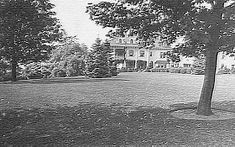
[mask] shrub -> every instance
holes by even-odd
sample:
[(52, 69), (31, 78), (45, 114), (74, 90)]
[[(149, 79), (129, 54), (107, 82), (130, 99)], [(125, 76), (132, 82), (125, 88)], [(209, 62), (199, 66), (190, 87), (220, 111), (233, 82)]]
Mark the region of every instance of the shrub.
[(235, 74), (235, 68), (233, 68), (232, 70), (231, 68), (230, 74)]
[(50, 77), (66, 77), (66, 71), (63, 70), (58, 68), (54, 68), (51, 73)]
[(217, 74), (230, 74), (230, 69), (229, 69), (225, 67), (226, 68), (219, 69), (217, 72)]
[(169, 69), (167, 68), (155, 68), (150, 70), (153, 72), (169, 72)]
[(26, 76), (30, 79), (41, 79), (43, 76), (44, 75), (40, 72), (31, 72)]
[(109, 74), (107, 71), (109, 69), (101, 68), (96, 68), (92, 71), (91, 76), (93, 78), (102, 78), (111, 77), (112, 76), (110, 72)]
[(199, 75), (204, 75), (205, 74), (205, 70), (203, 69), (192, 69), (192, 73), (190, 74)]
[(185, 74), (191, 74), (191, 68), (180, 68), (180, 73)]
[(110, 71), (112, 75), (113, 76), (117, 76), (118, 74), (117, 68), (115, 66), (111, 66), (111, 70), (110, 68), (111, 71)]
[(11, 72), (7, 73), (6, 73), (0, 77), (0, 81), (10, 81), (12, 79)]
[(47, 64), (43, 65), (40, 63), (31, 63), (27, 65), (26, 66), (26, 67), (22, 72), (21, 78), (24, 79), (37, 79), (49, 77), (49, 75), (51, 75), (50, 69), (50, 65)]
[(171, 73), (180, 73), (180, 68), (170, 68), (169, 71)]

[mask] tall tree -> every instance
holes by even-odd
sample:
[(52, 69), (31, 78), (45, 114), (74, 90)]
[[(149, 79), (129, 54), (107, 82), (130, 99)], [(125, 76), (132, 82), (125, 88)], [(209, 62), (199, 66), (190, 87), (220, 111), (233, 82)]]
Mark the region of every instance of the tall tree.
[(50, 0), (0, 0), (0, 35), (1, 33), (0, 42), (0, 57), (3, 57), (11, 63), (12, 73), (12, 80), (16, 82), (16, 69), (19, 63), (26, 63), (30, 61), (41, 61), (47, 58), (49, 54), (48, 54), (53, 47), (52, 43), (59, 40), (62, 35), (60, 29), (60, 25), (58, 19), (54, 17), (55, 13), (52, 10), (55, 6), (48, 1)]
[(122, 34), (131, 28), (141, 39), (146, 40), (160, 36), (162, 40), (170, 44), (174, 42), (178, 36), (185, 36), (185, 42), (173, 50), (185, 56), (199, 56), (204, 55), (206, 60), (205, 67), (206, 71), (205, 72), (204, 81), (196, 114), (209, 116), (213, 114), (211, 108), (212, 93), (214, 88), (217, 57), (218, 52), (224, 51), (230, 53), (234, 51), (235, 43), (235, 35), (234, 31), (235, 27), (235, 4), (234, 0), (118, 0), (114, 2), (101, 2), (97, 4), (92, 4), (87, 7), (87, 11), (90, 15), (91, 19), (95, 21), (96, 23), (105, 27), (112, 27), (117, 29), (109, 34), (113, 35)]
[(102, 43), (100, 39), (98, 37), (95, 42), (92, 46), (92, 50), (88, 56), (87, 61), (87, 72), (88, 76), (96, 78), (110, 77), (112, 76), (111, 72), (110, 55), (110, 49), (108, 44), (107, 43)]

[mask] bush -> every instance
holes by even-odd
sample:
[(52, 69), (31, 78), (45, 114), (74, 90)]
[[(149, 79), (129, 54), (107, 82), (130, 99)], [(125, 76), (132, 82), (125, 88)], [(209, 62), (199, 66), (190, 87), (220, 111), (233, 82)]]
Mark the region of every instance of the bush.
[(145, 72), (152, 72), (152, 69), (148, 68), (143, 71)]
[(41, 79), (43, 76), (44, 75), (40, 72), (31, 72), (26, 76), (30, 79)]
[(180, 68), (170, 68), (169, 71), (171, 73), (180, 73)]
[(197, 75), (204, 75), (205, 74), (205, 70), (203, 69), (192, 69), (192, 74)]
[(222, 68), (224, 69), (219, 69), (217, 72), (217, 74), (230, 74), (230, 69), (226, 68)]
[(235, 68), (233, 68), (232, 70), (231, 68), (230, 74), (235, 74)]
[(90, 77), (95, 78), (103, 78), (110, 77), (113, 75), (110, 73), (108, 73), (106, 68), (95, 68), (92, 72), (90, 76)]
[(117, 76), (118, 74), (117, 68), (114, 66), (112, 66), (111, 69), (111, 71), (110, 71), (112, 75), (113, 76)]
[(185, 74), (191, 74), (191, 68), (180, 68), (180, 73)]
[(41, 71), (42, 66), (41, 65), (40, 63), (31, 63), (25, 66), (27, 67), (22, 71), (22, 77), (25, 77), (27, 79), (39, 79), (43, 77), (43, 75)]
[(169, 69), (167, 68), (155, 68), (150, 70), (153, 72), (169, 72)]
[[(0, 77), (0, 81), (11, 81), (12, 80), (12, 76), (11, 72), (7, 72), (7, 73), (1, 76)], [(25, 80), (29, 78), (25, 76), (24, 75), (20, 74), (19, 74), (17, 71), (17, 80)]]
[(12, 79), (11, 72), (7, 73), (3, 75), (0, 77), (0, 81), (11, 81)]

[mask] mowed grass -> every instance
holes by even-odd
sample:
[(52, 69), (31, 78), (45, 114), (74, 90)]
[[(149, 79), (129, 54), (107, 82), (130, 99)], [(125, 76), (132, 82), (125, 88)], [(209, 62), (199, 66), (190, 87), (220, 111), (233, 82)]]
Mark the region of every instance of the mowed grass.
[[(235, 119), (215, 121), (186, 120), (173, 117), (169, 111), (169, 107), (180, 107), (185, 105), (181, 103), (189, 103), (198, 101), (203, 80), (203, 76), (162, 73), (122, 73), (116, 77), (104, 79), (64, 78), (45, 80), (39, 80), (19, 81), (15, 83), (7, 82), (0, 84), (1, 98), (0, 104), (1, 108), (0, 113), (0, 146), (15, 146), (46, 147), (50, 146), (54, 147), (75, 146), (125, 146), (129, 147), (140, 146), (203, 146), (235, 146)], [(214, 96), (215, 106), (235, 111), (234, 103), (235, 75), (219, 75), (217, 78)]]
[[(78, 104), (84, 102), (104, 103), (108, 104), (113, 103), (128, 103), (133, 105), (154, 106), (165, 108), (172, 104), (178, 103), (197, 102), (199, 99), (201, 89), (203, 81), (203, 76), (178, 74), (160, 73), (122, 73), (116, 77), (108, 79), (95, 79), (73, 78), (46, 80), (41, 80), (19, 81), (15, 83), (0, 83), (0, 109), (5, 109), (19, 107), (27, 108), (28, 107), (54, 107), (60, 105), (76, 106)], [(217, 77), (215, 90), (213, 98), (214, 101), (230, 101), (235, 99), (235, 75), (218, 75)]]

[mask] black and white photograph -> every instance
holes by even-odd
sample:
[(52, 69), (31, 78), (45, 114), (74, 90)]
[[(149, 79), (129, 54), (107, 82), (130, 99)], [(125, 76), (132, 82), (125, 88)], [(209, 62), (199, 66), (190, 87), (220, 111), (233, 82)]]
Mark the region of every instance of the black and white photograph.
[(0, 0), (0, 147), (235, 147), (235, 0)]

